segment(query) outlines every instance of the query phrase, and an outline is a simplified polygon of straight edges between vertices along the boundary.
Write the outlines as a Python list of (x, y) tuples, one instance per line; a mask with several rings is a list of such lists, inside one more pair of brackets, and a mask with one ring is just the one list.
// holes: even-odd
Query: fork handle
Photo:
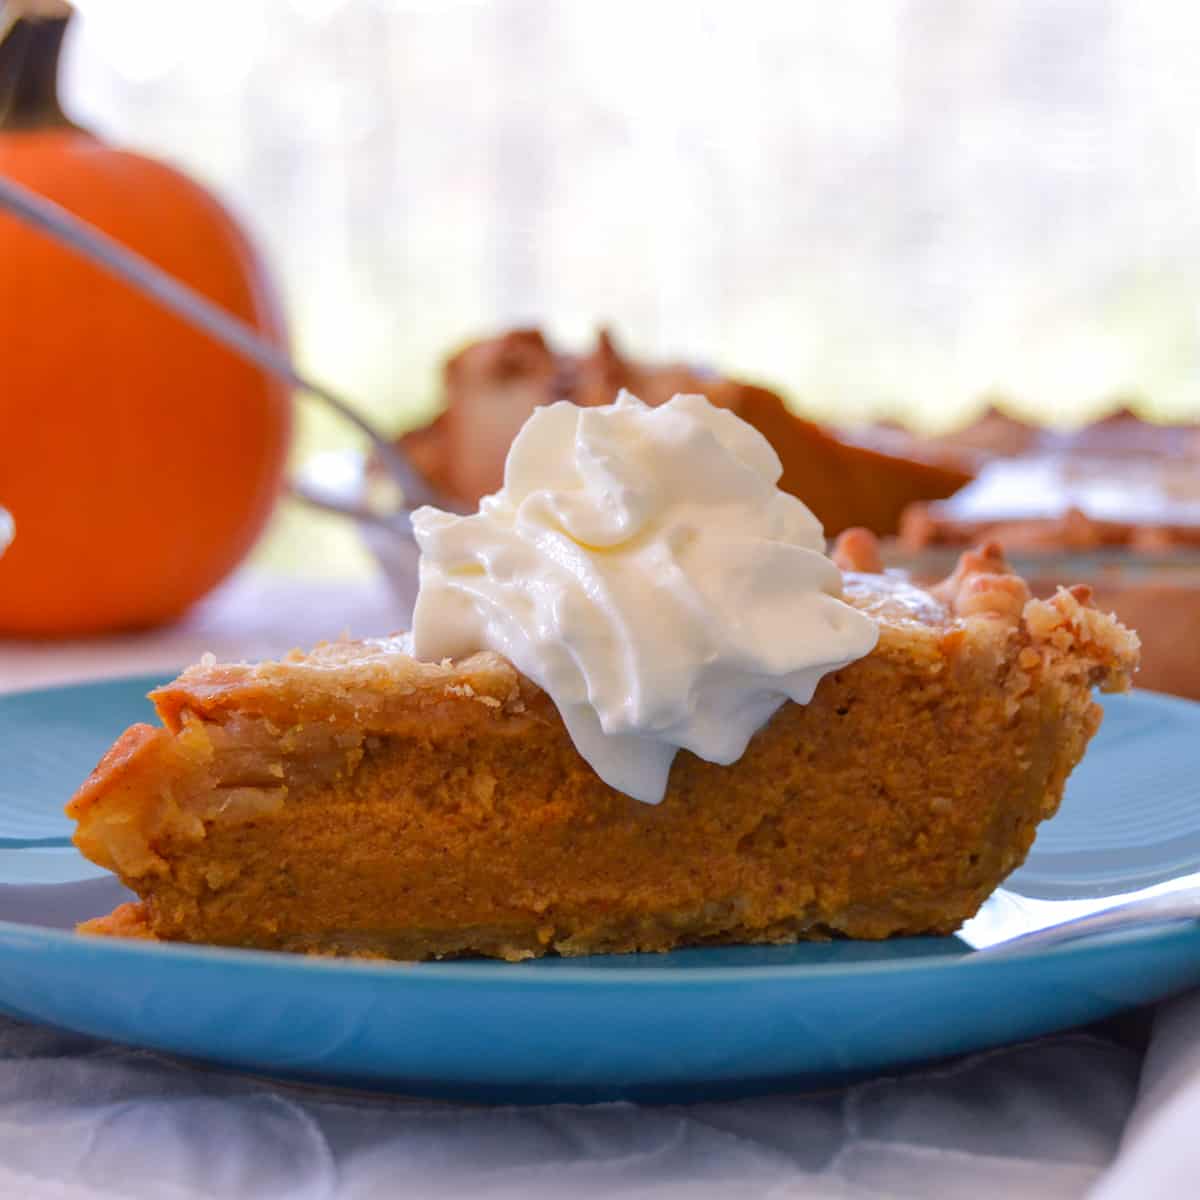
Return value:
[(406, 459), (403, 453), (350, 403), (325, 386), (301, 374), (287, 353), (266, 340), (251, 326), (102, 231), (28, 188), (0, 176), (0, 208), (113, 274), (199, 330), (263, 370), (318, 398), (368, 437), (388, 471), (404, 494), (406, 509), (440, 502), (435, 492)]
[(1143, 926), (1197, 921), (1200, 917), (1200, 887), (1190, 887), (1169, 893), (1140, 898), (1070, 920), (1063, 923), (1027, 933), (975, 951), (971, 958), (994, 957), (1036, 949), (1042, 949), (1090, 937)]

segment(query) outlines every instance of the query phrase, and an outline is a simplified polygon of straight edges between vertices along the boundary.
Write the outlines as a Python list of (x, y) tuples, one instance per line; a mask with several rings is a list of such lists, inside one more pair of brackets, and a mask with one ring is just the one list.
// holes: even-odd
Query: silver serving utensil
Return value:
[(1190, 875), (1129, 895), (1083, 900), (1044, 901), (1023, 897), (1000, 888), (977, 917), (965, 924), (958, 936), (976, 949), (973, 957), (991, 958), (1045, 949), (1101, 935), (1161, 925), (1196, 923), (1200, 918), (1200, 875)]
[(396, 446), (344, 398), (299, 372), (287, 353), (268, 342), (252, 327), (92, 225), (20, 184), (0, 176), (0, 208), (108, 271), (260, 369), (321, 400), (370, 439), (381, 462), (403, 495), (403, 505), (389, 516), (395, 535), (412, 539), (409, 511), (423, 504), (441, 504), (439, 496)]

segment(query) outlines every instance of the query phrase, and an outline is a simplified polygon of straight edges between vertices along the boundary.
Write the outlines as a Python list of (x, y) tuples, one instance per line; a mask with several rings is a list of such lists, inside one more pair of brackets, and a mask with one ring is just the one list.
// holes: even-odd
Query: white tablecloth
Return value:
[[(55, 1200), (279, 1197), (300, 1200), (358, 1200), (369, 1197), (574, 1198), (879, 1197), (959, 1198), (1092, 1196), (1104, 1200), (1149, 1200), (1200, 1195), (1200, 996), (1189, 995), (1162, 1005), (1153, 1017), (1146, 1054), (1136, 1021), (977, 1055), (947, 1067), (878, 1079), (838, 1092), (663, 1109), (614, 1104), (593, 1107), (477, 1108), (290, 1086), (187, 1066), (159, 1056), (0, 1019), (0, 1196)], [(169, 632), (63, 645), (0, 645), (0, 690), (177, 667), (210, 650), (223, 658), (271, 655), (346, 629), (357, 635), (390, 631), (394, 612), (383, 585), (288, 584), (244, 573)]]

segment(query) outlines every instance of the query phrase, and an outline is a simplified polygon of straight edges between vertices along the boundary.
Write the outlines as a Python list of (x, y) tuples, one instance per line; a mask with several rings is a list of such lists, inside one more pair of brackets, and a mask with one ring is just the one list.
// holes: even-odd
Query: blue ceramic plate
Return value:
[(106, 911), (122, 898), (121, 887), (74, 852), (61, 805), (127, 723), (150, 716), (144, 694), (157, 680), (144, 678), (0, 697), (0, 1008), (15, 1016), (257, 1072), (432, 1095), (487, 1100), (695, 1098), (822, 1085), (851, 1075), (943, 1057), (1091, 1021), (1200, 983), (1200, 930), (1190, 925), (1143, 930), (1050, 950), (990, 959), (969, 946), (1147, 887), (1171, 887), (1200, 869), (1200, 787), (1195, 770), (1200, 705), (1145, 693), (1109, 700), (1104, 727), (1072, 781), (1060, 814), (1044, 828), (1027, 863), (959, 938), (688, 950), (667, 955), (543, 961), (517, 965), (478, 961), (410, 965), (370, 963), (82, 938), (69, 932), (74, 920)]

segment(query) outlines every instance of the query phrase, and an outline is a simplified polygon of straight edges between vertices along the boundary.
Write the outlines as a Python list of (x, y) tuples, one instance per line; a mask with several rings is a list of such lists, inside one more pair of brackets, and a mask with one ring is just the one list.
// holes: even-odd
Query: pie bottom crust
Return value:
[[(879, 620), (880, 642), (870, 656), (824, 678), (810, 705), (785, 704), (730, 767), (679, 753), (663, 803), (646, 805), (608, 788), (577, 754), (550, 699), (495, 654), (436, 664), (412, 660), (400, 639), (330, 643), (274, 664), (199, 664), (153, 695), (163, 725), (135, 725), (113, 746), (69, 806), (81, 852), (118, 875), (141, 899), (80, 927), (82, 932), (296, 951), (416, 959), (474, 954), (504, 958), (666, 950), (685, 945), (953, 932), (1025, 857), (1040, 821), (1056, 812), (1067, 777), (1101, 721), (1091, 688), (1124, 689), (1137, 660), (1137, 638), (1075, 591), (1033, 601), (992, 548), (967, 555), (947, 584), (926, 593), (880, 575), (847, 574), (846, 599)], [(842, 565), (871, 565), (871, 543), (856, 534), (840, 547)]]

